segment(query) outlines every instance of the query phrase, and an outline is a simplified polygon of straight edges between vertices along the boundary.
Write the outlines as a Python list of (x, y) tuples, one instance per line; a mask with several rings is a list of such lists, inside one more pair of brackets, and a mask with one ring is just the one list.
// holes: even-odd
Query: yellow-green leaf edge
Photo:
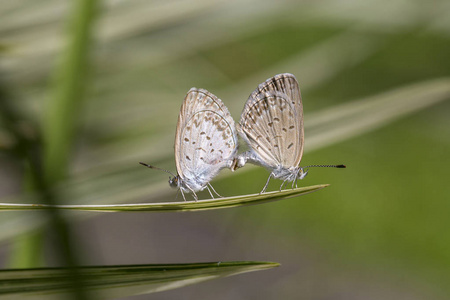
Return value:
[(49, 209), (75, 210), (80, 211), (109, 212), (170, 212), (193, 211), (199, 211), (226, 208), (248, 205), (258, 204), (286, 199), (304, 195), (319, 190), (328, 186), (328, 184), (321, 184), (312, 186), (269, 192), (261, 194), (253, 194), (229, 197), (213, 199), (193, 201), (154, 203), (130, 204), (94, 205), (56, 205), (34, 204), (24, 204), (0, 203), (0, 211), (34, 210)]

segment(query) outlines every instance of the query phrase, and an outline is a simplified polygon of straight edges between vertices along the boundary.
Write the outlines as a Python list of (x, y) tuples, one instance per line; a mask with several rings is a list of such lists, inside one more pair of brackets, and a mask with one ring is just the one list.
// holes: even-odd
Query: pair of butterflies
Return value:
[[(302, 158), (304, 141), (303, 110), (299, 85), (294, 75), (285, 72), (268, 79), (257, 87), (255, 91), (250, 95), (244, 107), (239, 124), (235, 123), (228, 110), (221, 100), (209, 92), (203, 89), (191, 88), (185, 98), (180, 111), (176, 132), (175, 143), (175, 156), (177, 175), (169, 179), (170, 186), (179, 188), (185, 201), (184, 193), (192, 192), (196, 201), (198, 198), (196, 193), (207, 188), (212, 197), (211, 189), (218, 195), (209, 182), (224, 168), (229, 168), (233, 171), (244, 166), (248, 162), (263, 166), (271, 172), (269, 177), (261, 193), (265, 192), (271, 177), (283, 180), (280, 190), (286, 182), (292, 182), (292, 187), (297, 186), (297, 180), (305, 177), (307, 173), (299, 164)], [(250, 150), (238, 155), (238, 133), (249, 146)], [(345, 165), (315, 165), (307, 167), (332, 167), (345, 168)], [(170, 172), (144, 163), (139, 163), (147, 167)]]

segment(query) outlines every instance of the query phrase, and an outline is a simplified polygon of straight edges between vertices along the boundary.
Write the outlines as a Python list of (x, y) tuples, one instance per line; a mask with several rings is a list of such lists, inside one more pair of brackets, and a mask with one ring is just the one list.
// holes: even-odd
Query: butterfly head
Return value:
[(297, 178), (301, 180), (305, 178), (308, 173), (308, 168), (306, 171), (302, 168), (300, 167), (298, 172), (297, 174)]
[(177, 176), (171, 177), (169, 177), (169, 181), (168, 181), (170, 186), (173, 188), (178, 188), (179, 186), (180, 178), (178, 174)]

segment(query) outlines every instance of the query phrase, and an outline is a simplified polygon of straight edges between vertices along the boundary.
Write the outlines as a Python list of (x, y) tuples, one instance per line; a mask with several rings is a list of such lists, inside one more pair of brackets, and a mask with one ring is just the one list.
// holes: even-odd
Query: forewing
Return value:
[(302, 104), (301, 95), (298, 82), (294, 75), (289, 73), (282, 73), (268, 79), (264, 82), (259, 85), (250, 95), (244, 108), (243, 115), (249, 107), (253, 104), (251, 103), (262, 97), (267, 93), (282, 93), (287, 95), (288, 99), (291, 99), (292, 104), (295, 106), (295, 110), (301, 112), (301, 115), (303, 115), (303, 111)]
[(240, 124), (240, 129), (245, 135), (245, 139), (255, 153), (259, 157), (263, 164), (270, 168), (274, 168), (280, 165), (285, 168), (297, 166), (296, 161), (301, 154), (301, 146), (299, 142), (301, 130), (295, 116), (295, 108), (287, 95), (280, 93), (267, 93), (259, 98), (252, 102), (252, 106), (248, 108), (247, 114), (242, 116)]
[(188, 92), (181, 107), (177, 127), (177, 134), (179, 128), (184, 128), (186, 124), (193, 116), (196, 113), (203, 110), (211, 110), (224, 117), (227, 122), (232, 123), (234, 122), (227, 108), (220, 99), (213, 94), (208, 91), (204, 89), (192, 88)]
[[(298, 166), (302, 158), (304, 141), (303, 110), (301, 95), (298, 83), (294, 75), (287, 73), (283, 73), (268, 79), (257, 87), (248, 98), (241, 116), (240, 125), (245, 135), (243, 137), (255, 152), (267, 164), (274, 162), (278, 165), (272, 166), (273, 167), (280, 165), (286, 168)], [(256, 125), (252, 120), (250, 116), (254, 116), (261, 121)], [(267, 113), (259, 115), (258, 110), (263, 111), (266, 109)], [(283, 108), (288, 106), (288, 112)], [(270, 142), (266, 139), (272, 137)], [(249, 122), (254, 123), (249, 127)]]
[(237, 151), (237, 136), (234, 122), (228, 110), (220, 99), (205, 90), (201, 89), (192, 88), (186, 96), (181, 109), (177, 126), (175, 142), (175, 153), (177, 172), (184, 181), (188, 182), (192, 180), (201, 185), (205, 185), (223, 168), (227, 167), (229, 163), (234, 157)]

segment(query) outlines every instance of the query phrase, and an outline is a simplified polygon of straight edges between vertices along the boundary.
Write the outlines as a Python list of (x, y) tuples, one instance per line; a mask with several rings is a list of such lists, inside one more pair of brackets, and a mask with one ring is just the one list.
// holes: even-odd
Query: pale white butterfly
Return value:
[(345, 165), (313, 165), (305, 167), (299, 167), (303, 152), (304, 135), (302, 99), (298, 83), (294, 75), (285, 72), (268, 79), (258, 86), (256, 90), (250, 95), (244, 107), (237, 129), (239, 134), (246, 142), (251, 150), (238, 155), (233, 163), (232, 170), (243, 167), (247, 161), (264, 167), (271, 172), (269, 177), (261, 193), (265, 192), (271, 177), (283, 180), (280, 190), (286, 182), (292, 182), (292, 187), (297, 186), (297, 179), (303, 179), (309, 171), (303, 169), (311, 167), (330, 167), (345, 168)]
[(210, 188), (218, 195), (209, 182), (224, 168), (230, 168), (236, 155), (238, 147), (238, 141), (235, 127), (235, 123), (228, 110), (221, 100), (211, 93), (203, 89), (191, 88), (187, 94), (181, 107), (177, 125), (175, 140), (175, 157), (177, 176), (168, 171), (144, 163), (140, 163), (147, 167), (166, 171), (174, 177), (169, 179), (169, 183), (171, 187), (176, 187), (180, 189), (185, 200), (184, 192), (192, 192), (196, 201), (198, 199), (196, 192), (201, 191), (207, 188), (213, 198)]

